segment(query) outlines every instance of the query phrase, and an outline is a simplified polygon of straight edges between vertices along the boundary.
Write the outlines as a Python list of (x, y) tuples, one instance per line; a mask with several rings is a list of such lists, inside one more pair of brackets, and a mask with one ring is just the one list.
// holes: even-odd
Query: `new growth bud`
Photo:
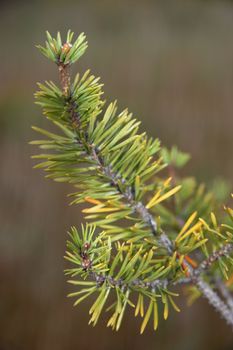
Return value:
[(86, 251), (89, 250), (90, 246), (90, 243), (86, 242), (83, 247), (84, 247), (85, 252)]
[(62, 50), (63, 53), (68, 53), (70, 50), (72, 46), (73, 45), (69, 43), (65, 43), (64, 45), (63, 43)]

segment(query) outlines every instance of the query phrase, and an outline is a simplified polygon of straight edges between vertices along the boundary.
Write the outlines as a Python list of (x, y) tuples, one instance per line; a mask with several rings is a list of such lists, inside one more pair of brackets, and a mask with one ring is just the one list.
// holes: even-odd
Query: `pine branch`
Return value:
[[(92, 316), (91, 322), (96, 323), (112, 289), (116, 291), (116, 301), (113, 307), (115, 311), (108, 324), (114, 328), (119, 329), (126, 306), (133, 305), (129, 298), (130, 292), (139, 293), (136, 315), (139, 311), (144, 317), (140, 332), (143, 332), (153, 312), (154, 326), (156, 330), (158, 321), (157, 310), (157, 298), (161, 298), (164, 308), (164, 319), (168, 314), (168, 301), (177, 310), (168, 287), (180, 283), (193, 283), (228, 323), (233, 325), (233, 313), (213, 289), (211, 280), (206, 276), (200, 276), (205, 270), (209, 272), (214, 262), (218, 262), (219, 268), (225, 277), (233, 264), (231, 257), (233, 229), (230, 225), (219, 228), (213, 213), (211, 217), (213, 229), (205, 220), (196, 220), (197, 214), (193, 209), (197, 205), (204, 210), (210, 205), (210, 198), (207, 194), (203, 200), (203, 188), (200, 186), (195, 197), (191, 195), (189, 210), (191, 211), (185, 220), (179, 218), (162, 204), (172, 197), (175, 209), (181, 188), (172, 178), (164, 180), (154, 176), (166, 165), (164, 159), (171, 160), (179, 167), (187, 161), (188, 156), (174, 148), (170, 156), (167, 150), (163, 150), (162, 158), (155, 158), (160, 149), (158, 140), (148, 139), (145, 134), (138, 134), (138, 123), (126, 109), (117, 116), (115, 103), (110, 104), (102, 116), (102, 108), (104, 103), (101, 99), (102, 90), (98, 80), (87, 72), (81, 78), (77, 75), (72, 83), (69, 70), (71, 65), (85, 52), (87, 44), (82, 33), (72, 45), (72, 34), (69, 30), (64, 45), (58, 32), (56, 40), (47, 33), (46, 48), (39, 47), (42, 53), (57, 64), (60, 78), (61, 90), (50, 81), (43, 85), (39, 84), (40, 90), (36, 93), (37, 103), (41, 105), (47, 118), (51, 121), (63, 132), (64, 136), (54, 134), (38, 128), (33, 128), (50, 139), (31, 142), (41, 148), (53, 151), (33, 158), (46, 159), (36, 167), (43, 167), (48, 173), (47, 177), (57, 181), (73, 183), (79, 190), (73, 194), (73, 204), (84, 202), (93, 205), (83, 210), (88, 220), (92, 220), (98, 228), (105, 231), (94, 239), (94, 230), (82, 229), (82, 239), (77, 232), (71, 236), (73, 241), (68, 246), (72, 253), (67, 253), (68, 260), (79, 266), (66, 272), (74, 276), (88, 277), (92, 281), (71, 281), (74, 284), (88, 287), (71, 295), (85, 294), (75, 303), (79, 303), (94, 292), (100, 293), (91, 309)], [(197, 251), (207, 257), (200, 265), (191, 259), (190, 254)], [(148, 308), (145, 316), (143, 310), (143, 297), (148, 299)], [(178, 221), (183, 223), (181, 229), (174, 228)], [(122, 226), (122, 220), (127, 221), (127, 227)], [(115, 277), (112, 273), (114, 269), (118, 270)], [(231, 209), (227, 208), (228, 214), (232, 216)], [(113, 251), (112, 243), (117, 242)]]
[[(98, 303), (94, 302), (91, 312), (92, 316), (90, 322), (96, 323), (99, 317), (101, 311), (111, 292), (116, 294), (117, 298), (116, 306), (113, 315), (109, 320), (108, 325), (117, 330), (119, 329), (125, 309), (122, 305), (127, 304), (135, 309), (135, 316), (141, 315), (144, 318), (144, 299), (148, 299), (150, 305), (153, 305), (154, 311), (154, 327), (156, 330), (158, 322), (157, 305), (159, 299), (162, 299), (164, 306), (164, 318), (166, 319), (168, 315), (168, 302), (176, 311), (180, 311), (174, 302), (173, 297), (177, 295), (167, 290), (167, 284), (166, 279), (160, 279), (166, 272), (166, 268), (162, 267), (154, 271), (153, 262), (153, 248), (148, 252), (143, 252), (143, 247), (135, 253), (133, 245), (128, 246), (116, 244), (117, 254), (113, 257), (111, 253), (113, 248), (110, 241), (105, 242), (103, 233), (94, 238), (95, 228), (88, 226), (82, 227), (82, 231), (80, 235), (74, 227), (70, 233), (71, 241), (67, 242), (68, 250), (65, 258), (77, 266), (73, 269), (69, 269), (65, 272), (72, 277), (82, 276), (84, 280), (80, 281), (75, 279), (69, 280), (70, 284), (86, 286), (84, 290), (69, 294), (70, 297), (78, 297), (74, 304), (75, 306), (91, 294), (98, 292), (100, 299)], [(139, 295), (136, 309), (134, 304), (129, 299), (129, 295), (133, 292)], [(149, 319), (148, 311), (143, 321), (141, 328), (142, 333)], [(123, 263), (118, 264), (121, 260)]]

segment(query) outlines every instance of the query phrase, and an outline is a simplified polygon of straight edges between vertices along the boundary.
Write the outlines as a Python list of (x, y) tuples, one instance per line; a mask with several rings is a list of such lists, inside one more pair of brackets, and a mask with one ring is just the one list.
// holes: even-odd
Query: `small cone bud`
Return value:
[(90, 244), (87, 242), (86, 242), (83, 247), (84, 247), (85, 250), (88, 250), (90, 248)]
[(68, 53), (70, 50), (72, 46), (70, 43), (65, 43), (64, 45), (63, 43), (62, 50), (63, 53)]
[(85, 270), (89, 268), (90, 268), (91, 264), (91, 261), (87, 258), (88, 259), (83, 259), (82, 264), (83, 269), (85, 269)]

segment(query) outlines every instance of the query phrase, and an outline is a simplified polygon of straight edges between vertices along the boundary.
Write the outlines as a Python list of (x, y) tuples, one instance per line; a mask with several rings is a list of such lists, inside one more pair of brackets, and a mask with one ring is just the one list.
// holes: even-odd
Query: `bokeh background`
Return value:
[(71, 300), (65, 298), (70, 289), (63, 274), (66, 233), (71, 225), (79, 225), (81, 219), (78, 207), (68, 207), (67, 193), (71, 190), (70, 186), (58, 184), (43, 179), (42, 172), (32, 170), (33, 163), (30, 157), (35, 151), (27, 142), (36, 137), (30, 129), (30, 125), (44, 126), (46, 122), (42, 119), (40, 109), (34, 105), (33, 96), (37, 82), (46, 79), (57, 80), (56, 68), (36, 51), (35, 44), (44, 42), (46, 29), (54, 33), (59, 29), (63, 34), (70, 28), (77, 33), (84, 31), (88, 36), (89, 50), (75, 67), (81, 71), (91, 68), (94, 73), (101, 76), (105, 86), (105, 97), (110, 100), (117, 98), (121, 107), (128, 106), (142, 121), (142, 127), (151, 135), (159, 138), (168, 146), (175, 144), (193, 155), (185, 174), (195, 174), (200, 181), (212, 182), (218, 176), (232, 184), (233, 175), (233, 39), (233, 1), (176, 1), (85, 0), (79, 1), (41, 0), (37, 1), (2, 1), (0, 7), (0, 152), (1, 161), (0, 182), (0, 277), (0, 350), (25, 350), (124, 349), (199, 350), (205, 349), (222, 350), (233, 350), (233, 340), (230, 330), (205, 301), (199, 301), (189, 309), (181, 297), (180, 302), (184, 311), (179, 314), (172, 313), (168, 322), (161, 321), (157, 334), (148, 329), (142, 337), (138, 334), (139, 322), (130, 315), (126, 316), (121, 330), (117, 333), (105, 328), (103, 319), (95, 328), (88, 326), (87, 303), (74, 310)]

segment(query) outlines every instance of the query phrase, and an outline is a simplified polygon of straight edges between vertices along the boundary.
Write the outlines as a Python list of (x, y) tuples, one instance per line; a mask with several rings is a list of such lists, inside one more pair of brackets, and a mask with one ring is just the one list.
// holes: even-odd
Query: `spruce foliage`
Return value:
[(64, 43), (59, 32), (55, 39), (47, 32), (46, 47), (38, 46), (41, 52), (58, 66), (61, 88), (50, 81), (43, 84), (38, 84), (39, 88), (35, 95), (37, 104), (42, 107), (44, 116), (58, 129), (56, 133), (36, 127), (32, 128), (44, 137), (40, 140), (30, 142), (42, 150), (42, 154), (34, 156), (39, 162), (35, 167), (44, 169), (47, 177), (59, 182), (67, 182), (73, 185), (74, 191), (69, 195), (71, 204), (85, 203), (83, 211), (87, 223), (79, 228), (71, 227), (65, 258), (69, 261), (70, 265), (66, 272), (75, 291), (68, 296), (75, 298), (74, 306), (94, 294), (96, 299), (90, 309), (90, 323), (96, 324), (103, 310), (107, 310), (110, 314), (107, 325), (118, 331), (127, 308), (132, 308), (135, 315), (142, 318), (141, 334), (151, 319), (154, 329), (157, 329), (161, 305), (164, 319), (167, 319), (170, 309), (180, 311), (177, 305), (177, 285), (182, 285), (188, 292), (189, 302), (203, 294), (228, 323), (233, 326), (233, 304), (230, 290), (233, 280), (231, 276), (233, 272), (233, 210), (225, 206), (225, 216), (220, 210), (218, 220), (213, 212), (219, 207), (218, 196), (205, 190), (204, 185), (198, 185), (193, 178), (179, 178), (176, 171), (189, 161), (189, 155), (179, 151), (175, 146), (171, 151), (161, 146), (158, 139), (152, 139), (139, 129), (140, 123), (127, 109), (119, 112), (116, 101), (108, 104), (102, 99), (104, 85), (88, 71), (81, 76), (77, 73), (72, 82), (69, 67), (83, 55), (87, 47), (86, 37), (83, 33), (73, 42), (73, 33), (69, 31)]

